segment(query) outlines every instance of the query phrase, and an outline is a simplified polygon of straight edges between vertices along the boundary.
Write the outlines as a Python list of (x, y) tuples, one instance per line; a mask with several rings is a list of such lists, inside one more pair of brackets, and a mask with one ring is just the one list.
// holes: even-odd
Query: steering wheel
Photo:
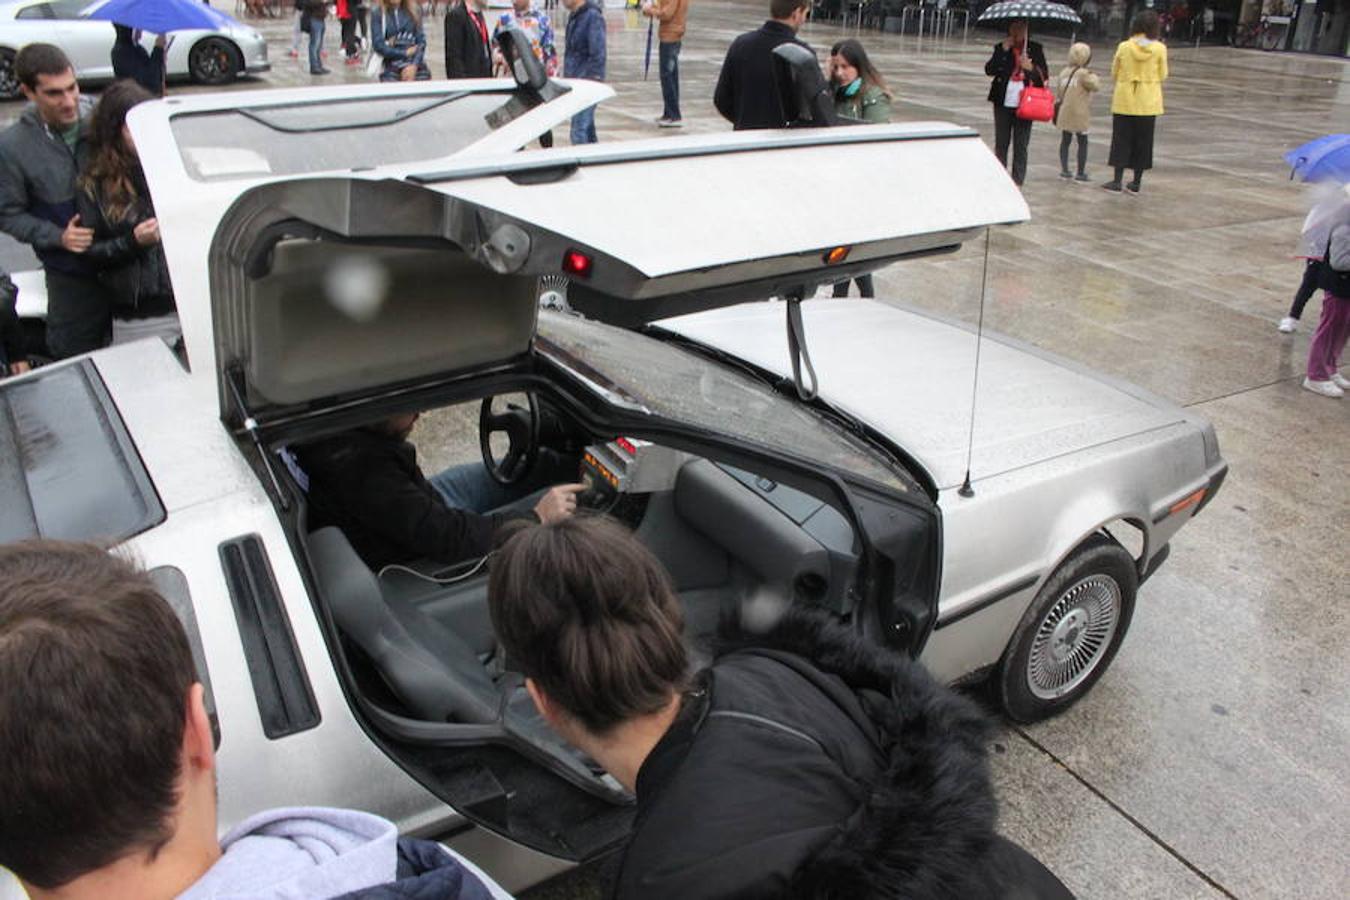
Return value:
[[(480, 451), (487, 472), (498, 484), (511, 485), (520, 482), (532, 471), (539, 454), (540, 420), (539, 408), (533, 393), (526, 393), (526, 406), (522, 407), (515, 403), (506, 402), (504, 412), (494, 412), (493, 405), (497, 397), (487, 397), (481, 402), (479, 422)], [(506, 433), (509, 442), (506, 452), (500, 462), (494, 458), (491, 442), (492, 436), (499, 432)]]

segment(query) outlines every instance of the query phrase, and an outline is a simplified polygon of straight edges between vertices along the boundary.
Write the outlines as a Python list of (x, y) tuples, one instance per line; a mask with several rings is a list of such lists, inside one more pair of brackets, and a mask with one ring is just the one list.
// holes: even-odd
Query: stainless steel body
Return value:
[[(1073, 550), (1107, 526), (1127, 521), (1141, 535), (1134, 562), (1144, 576), (1194, 507), (1170, 508), (1223, 473), (1211, 426), (1171, 404), (1006, 339), (986, 335), (971, 468), (973, 496), (962, 496), (975, 336), (966, 327), (895, 306), (853, 301), (804, 301), (800, 309), (823, 400), (876, 430), (867, 441), (737, 370), (650, 338), (556, 315), (538, 340), (531, 277), (557, 273), (576, 252), (587, 261), (573, 288), (590, 287), (618, 315), (718, 307), (837, 280), (839, 269), (954, 247), (987, 226), (1028, 218), (1020, 194), (974, 132), (937, 122), (820, 132), (707, 135), (575, 149), (521, 150), (545, 130), (613, 93), (601, 84), (573, 81), (548, 102), (523, 108), (510, 99), (512, 82), (479, 81), (205, 95), (136, 107), (129, 119), (154, 197), (175, 288), (190, 369), (158, 340), (110, 348), (90, 357), (158, 495), (164, 519), (125, 543), (148, 566), (181, 570), (191, 594), (220, 726), (221, 829), (263, 808), (287, 804), (353, 806), (386, 815), (407, 832), (442, 835), (514, 890), (570, 864), (478, 826), (445, 803), (376, 730), (353, 678), (344, 676), (339, 642), (302, 529), (290, 518), (272, 453), (286, 435), (331, 425), (352, 409), (412, 408), (400, 391), (471, 391), (473, 379), (552, 377), (634, 430), (593, 434), (603, 441), (647, 427), (670, 438), (660, 475), (642, 488), (673, 495), (684, 470), (736, 492), (735, 469), (716, 471), (692, 452), (697, 442), (752, 461), (929, 515), (935, 533), (931, 623), (910, 635), (927, 666), (955, 681), (997, 664), (1033, 596)], [(457, 278), (497, 278), (498, 294), (458, 297), (453, 281), (425, 284), (418, 296), (487, 316), (482, 334), (461, 334), (427, 372), (408, 367), (418, 334), (365, 352), (361, 365), (326, 367), (345, 345), (337, 340), (306, 360), (263, 328), (307, 330), (286, 313), (327, 289), (298, 265), (333, 246), (371, 246), (390, 236), (443, 241)], [(222, 547), (253, 538), (287, 621), (318, 723), (269, 735)], [(779, 375), (787, 375), (782, 303), (755, 303), (663, 321), (661, 326)], [(771, 412), (789, 407), (799, 432), (759, 437), (735, 417), (718, 414), (713, 387), (694, 377), (691, 398), (707, 387), (706, 408), (682, 421), (673, 396), (642, 396), (639, 357), (700, 365)], [(838, 202), (830, 167), (877, 170), (871, 203), (843, 227), (829, 214)], [(384, 143), (362, 129), (439, 127), (448, 141)], [(845, 537), (831, 552), (805, 541), (825, 567), (862, 546), (843, 516), (830, 509)], [(649, 242), (638, 226), (663, 202), (671, 237)], [(505, 355), (454, 370), (490, 331)], [(804, 169), (825, 174), (787, 200), (779, 185)], [(829, 470), (820, 449), (860, 461), (855, 472)], [(630, 348), (628, 366), (603, 345), (617, 333)], [(373, 258), (396, 269), (403, 256), (390, 252)], [(336, 317), (316, 303), (316, 326)]]

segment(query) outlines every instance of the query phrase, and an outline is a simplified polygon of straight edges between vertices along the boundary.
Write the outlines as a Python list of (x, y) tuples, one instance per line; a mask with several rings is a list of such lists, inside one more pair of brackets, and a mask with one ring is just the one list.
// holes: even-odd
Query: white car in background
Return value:
[[(113, 80), (110, 54), (116, 36), (111, 22), (89, 19), (86, 15), (102, 6), (107, 0), (0, 0), (0, 100), (20, 97), (19, 85), (14, 73), (15, 54), (26, 44), (39, 41), (54, 43), (68, 54), (82, 83)], [(166, 69), (169, 80), (185, 79), (204, 84), (226, 84), (242, 73), (256, 73), (270, 70), (266, 41), (256, 29), (241, 23), (219, 30), (188, 30), (174, 33), (166, 58)], [(145, 35), (142, 43), (149, 49), (153, 44), (155, 35)]]

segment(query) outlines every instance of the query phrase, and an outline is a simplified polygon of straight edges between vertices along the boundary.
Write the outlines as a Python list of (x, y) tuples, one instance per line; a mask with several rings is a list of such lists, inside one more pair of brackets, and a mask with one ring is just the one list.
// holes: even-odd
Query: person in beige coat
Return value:
[[(1054, 91), (1059, 98), (1056, 113), (1055, 123), (1062, 133), (1059, 152), (1061, 164), (1061, 178), (1087, 182), (1086, 168), (1092, 97), (1100, 88), (1100, 78), (1088, 68), (1091, 58), (1091, 47), (1079, 41), (1069, 48), (1068, 65), (1061, 70), (1056, 79)], [(1075, 135), (1077, 139), (1077, 176), (1069, 168), (1069, 150)]]

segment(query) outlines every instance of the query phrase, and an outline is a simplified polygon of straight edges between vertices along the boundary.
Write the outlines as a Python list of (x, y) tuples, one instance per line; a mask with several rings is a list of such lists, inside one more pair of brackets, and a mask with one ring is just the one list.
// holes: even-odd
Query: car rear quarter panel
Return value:
[(1103, 526), (1118, 519), (1129, 520), (1144, 532), (1143, 563), (1153, 556), (1191, 515), (1189, 511), (1154, 525), (1151, 514), (1161, 503), (1177, 499), (1206, 478), (1206, 454), (1200, 428), (1186, 421), (974, 482), (974, 496), (967, 498), (950, 488), (938, 496), (944, 519), (944, 580), (940, 595), (938, 623), (921, 658), (938, 677), (951, 681), (998, 662), (1015, 627), (1043, 583), (1078, 545)]

